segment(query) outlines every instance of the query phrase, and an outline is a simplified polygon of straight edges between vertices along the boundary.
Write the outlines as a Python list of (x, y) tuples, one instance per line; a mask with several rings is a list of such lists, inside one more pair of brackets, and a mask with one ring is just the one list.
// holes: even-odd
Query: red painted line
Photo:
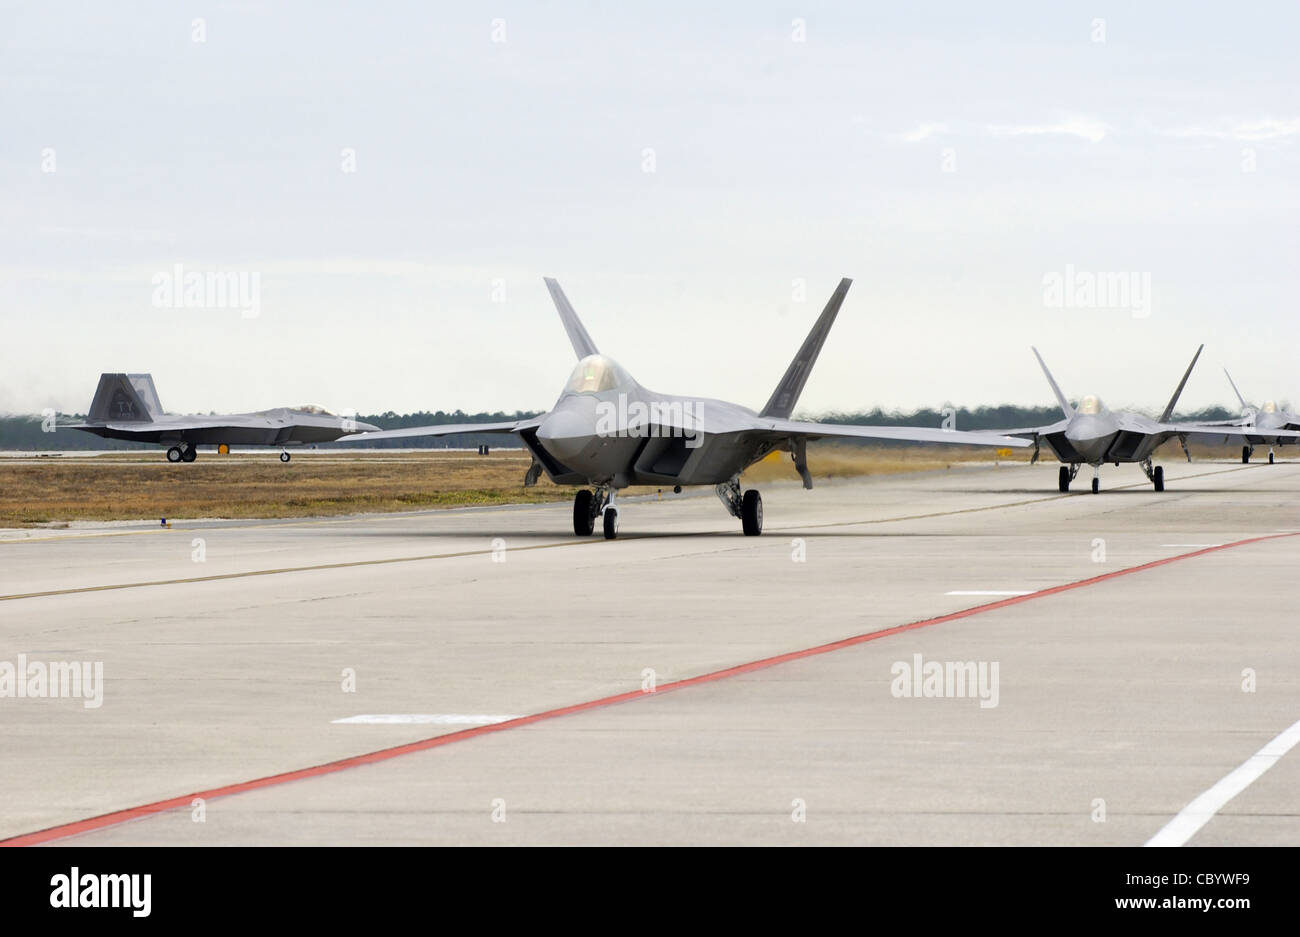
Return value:
[(862, 634), (805, 649), (785, 653), (662, 685), (654, 693), (636, 690), (553, 709), (499, 723), (470, 728), (311, 767), (273, 775), (133, 807), (0, 840), (0, 846), (20, 846), (35, 845), (102, 829), (174, 809), (189, 808), (196, 797), (205, 801), (325, 775), (524, 726), (553, 719), (701, 685), (870, 642), (906, 632), (967, 618), (1227, 549), (1277, 539), (1300, 536), (1300, 532), (1267, 535), (1209, 547), (1018, 596), (1007, 598), (937, 617)]

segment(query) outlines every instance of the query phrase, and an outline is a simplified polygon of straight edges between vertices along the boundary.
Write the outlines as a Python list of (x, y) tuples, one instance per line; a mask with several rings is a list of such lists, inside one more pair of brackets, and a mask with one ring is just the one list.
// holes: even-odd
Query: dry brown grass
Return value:
[[(463, 452), (373, 452), (321, 451), (296, 453), (291, 464), (279, 463), (276, 453), (223, 456), (204, 450), (196, 463), (172, 465), (160, 453), (124, 452), (95, 456), (67, 456), (18, 460), (0, 459), (0, 526), (28, 526), (71, 522), (211, 517), (230, 518), (323, 516), (367, 512), (387, 512), (444, 507), (561, 501), (572, 498), (572, 488), (555, 486), (543, 477), (534, 488), (524, 488), (522, 482), (530, 457), (518, 450), (502, 450), (485, 457)], [(1016, 449), (1008, 456), (983, 447), (945, 446), (860, 447), (817, 443), (809, 446), (809, 466), (816, 478), (850, 477), (941, 469), (961, 462), (1028, 462), (1030, 450)], [(745, 471), (746, 484), (798, 480), (787, 453), (776, 453)], [(1197, 459), (1238, 459), (1238, 447), (1193, 447)], [(1176, 445), (1161, 450), (1166, 463), (1183, 458)], [(631, 489), (631, 495), (654, 489)]]

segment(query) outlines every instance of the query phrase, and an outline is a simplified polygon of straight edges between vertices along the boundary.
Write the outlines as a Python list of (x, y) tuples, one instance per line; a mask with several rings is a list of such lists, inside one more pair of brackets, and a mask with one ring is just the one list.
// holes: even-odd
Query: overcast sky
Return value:
[[(544, 409), (556, 399), (574, 359), (541, 277), (558, 277), (598, 346), (651, 389), (762, 405), (841, 275), (856, 280), (799, 407), (804, 411), (1008, 403), (1047, 405), (1052, 399), (1028, 347), (1037, 344), (1068, 395), (1099, 393), (1108, 404), (1161, 409), (1199, 342), (1208, 346), (1183, 398), (1189, 407), (1232, 401), (1225, 364), (1249, 398), (1300, 398), (1297, 199), (1300, 176), (1300, 4), (1152, 3), (580, 3), (18, 3), (0, 2), (0, 411), (86, 410), (100, 371), (151, 371), (168, 411), (234, 411), (310, 403), (361, 411)], [(256, 311), (205, 293), (194, 307), (159, 294), (178, 264), (184, 272), (239, 274), (259, 291)], [(1123, 275), (1131, 296), (1081, 293), (1092, 274)]]

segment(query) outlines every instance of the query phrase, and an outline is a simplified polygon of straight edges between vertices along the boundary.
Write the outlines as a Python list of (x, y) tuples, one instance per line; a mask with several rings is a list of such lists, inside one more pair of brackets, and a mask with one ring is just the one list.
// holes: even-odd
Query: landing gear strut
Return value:
[(1079, 468), (1079, 464), (1071, 464), (1067, 466), (1063, 465), (1059, 468), (1058, 483), (1058, 487), (1061, 492), (1064, 493), (1069, 491), (1070, 484), (1077, 475)]
[(715, 491), (730, 514), (741, 519), (743, 533), (747, 536), (756, 536), (762, 534), (763, 514), (761, 494), (753, 488), (742, 493), (738, 474), (726, 482), (716, 486)]
[(1152, 483), (1155, 491), (1160, 492), (1164, 492), (1164, 479), (1162, 466), (1153, 466), (1150, 458), (1139, 464), (1142, 469)]

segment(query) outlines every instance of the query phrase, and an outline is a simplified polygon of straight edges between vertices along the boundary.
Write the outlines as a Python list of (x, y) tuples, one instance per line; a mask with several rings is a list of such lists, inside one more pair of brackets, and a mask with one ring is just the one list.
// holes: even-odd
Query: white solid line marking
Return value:
[(387, 725), (410, 724), (460, 725), (483, 725), (501, 723), (521, 717), (513, 715), (443, 714), (364, 714), (356, 716), (332, 720), (332, 724), (374, 724)]
[(1193, 836), (1225, 805), (1257, 779), (1300, 742), (1300, 721), (1297, 721), (1253, 755), (1249, 759), (1194, 800), (1148, 841), (1145, 846), (1182, 846)]
[(1033, 594), (1033, 590), (955, 590), (944, 593), (945, 595), (954, 596), (1020, 596)]

